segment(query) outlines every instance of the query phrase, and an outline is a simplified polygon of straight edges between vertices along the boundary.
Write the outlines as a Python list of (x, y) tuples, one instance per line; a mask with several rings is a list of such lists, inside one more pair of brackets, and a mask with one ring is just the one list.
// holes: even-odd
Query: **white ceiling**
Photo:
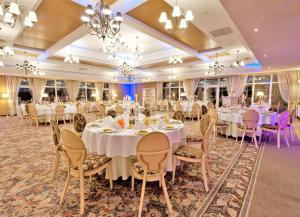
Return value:
[[(212, 55), (216, 52), (227, 52), (229, 55), (219, 57), (218, 61), (226, 67), (222, 74), (227, 75), (237, 73), (247, 73), (261, 71), (260, 66), (251, 50), (219, 0), (203, 0), (199, 1), (192, 0), (178, 1), (181, 7), (187, 9), (192, 9), (195, 19), (192, 23), (209, 36), (212, 41), (216, 42), (218, 46), (222, 48), (216, 51), (206, 52), (200, 53), (184, 46), (178, 42), (148, 27), (137, 21), (126, 16), (124, 22), (121, 27), (121, 35), (130, 47), (136, 46), (136, 36), (139, 36), (139, 44), (145, 51), (142, 60), (129, 63), (134, 67), (137, 67), (135, 74), (137, 78), (135, 82), (142, 82), (144, 77), (149, 77), (149, 81), (153, 81), (168, 80), (168, 76), (175, 76), (179, 79), (202, 77), (208, 69), (208, 65), (215, 60), (207, 58), (207, 55)], [(120, 76), (112, 69), (89, 65), (80, 64), (76, 65), (69, 65), (57, 60), (40, 59), (40, 67), (45, 72), (47, 77), (103, 81), (110, 81), (114, 78), (118, 78), (121, 82)], [(108, 55), (102, 51), (102, 40), (87, 34), (82, 34), (82, 30), (76, 40), (62, 43), (68, 45), (53, 53), (58, 56), (64, 56), (72, 51), (72, 54), (78, 55), (80, 59), (101, 64), (114, 64), (114, 61), (108, 59)], [(175, 54), (177, 54), (183, 57), (198, 57), (199, 61), (187, 62), (175, 67), (171, 66), (158, 67), (144, 70), (142, 66), (156, 63), (167, 62), (169, 57)], [(1, 73), (18, 74), (15, 69), (15, 64), (24, 61), (23, 55), (16, 55), (12, 58), (2, 60), (6, 64)], [(230, 68), (231, 63), (236, 59), (236, 50), (240, 50), (241, 58), (247, 58), (247, 67), (238, 71)], [(219, 37), (215, 37), (209, 32), (226, 27), (230, 27), (234, 33)], [(133, 0), (119, 0), (116, 9), (127, 2)], [(31, 1), (26, 1), (31, 3), (33, 7), (40, 2), (39, 0)], [(0, 30), (0, 37), (5, 37), (7, 31)], [(169, 4), (174, 5), (175, 0), (166, 0)], [(10, 39), (16, 37), (18, 33), (12, 33)], [(86, 5), (87, 0), (83, 1), (75, 1)], [(45, 52), (34, 51), (42, 56)], [(147, 0), (139, 0), (139, 3), (145, 2)], [(31, 59), (31, 61), (37, 61), (37, 59)]]

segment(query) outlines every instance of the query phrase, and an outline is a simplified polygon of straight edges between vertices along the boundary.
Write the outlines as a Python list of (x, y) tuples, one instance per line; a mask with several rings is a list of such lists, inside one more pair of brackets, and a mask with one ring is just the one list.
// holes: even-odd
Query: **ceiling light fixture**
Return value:
[[(171, 16), (168, 16), (167, 12), (163, 11), (160, 15), (159, 22), (164, 24), (164, 28), (168, 31), (170, 32), (178, 30), (183, 30), (187, 28), (190, 21), (191, 22), (194, 18), (193, 14), (191, 10), (187, 10), (185, 13), (184, 9), (180, 8), (178, 5), (178, 4), (177, 0), (176, 0), (176, 4), (172, 11), (172, 12)], [(168, 18), (171, 17), (170, 19)]]
[(183, 61), (181, 57), (176, 55), (175, 56), (171, 56), (169, 59), (169, 63), (175, 65), (183, 63)]
[(236, 61), (233, 62), (231, 66), (231, 68), (237, 69), (237, 68), (241, 67), (245, 67), (245, 62), (243, 60), (239, 60), (239, 50), (237, 50), (237, 54)]
[(140, 46), (139, 45), (139, 38), (140, 37), (136, 36), (136, 46), (133, 47), (132, 52), (133, 59), (137, 60), (141, 60), (142, 59), (142, 55), (144, 52), (143, 48)]
[(133, 70), (132, 66), (131, 68), (125, 61), (121, 64), (117, 65), (116, 70), (117, 72), (126, 77), (127, 76), (131, 75)]
[(209, 69), (208, 72), (204, 73), (209, 76), (214, 76), (220, 73), (225, 69), (224, 65), (220, 64), (219, 63), (217, 59), (218, 55), (216, 53), (216, 60), (213, 65), (209, 65)]
[(34, 65), (30, 63), (27, 59), (27, 54), (28, 53), (24, 52), (25, 58), (24, 62), (21, 64), (16, 64), (16, 65), (18, 72), (23, 73), (25, 73), (25, 75), (32, 74), (36, 73), (37, 69), (37, 66)]
[(69, 54), (65, 56), (64, 61), (66, 63), (71, 64), (75, 63), (73, 64), (79, 64), (80, 63), (79, 58), (80, 57), (70, 54)]
[(254, 32), (258, 32), (258, 29), (256, 28), (255, 27)]
[(8, 27), (14, 28), (17, 22), (18, 21), (19, 21), (22, 27), (28, 27), (30, 28), (38, 21), (36, 13), (33, 11), (29, 11), (26, 17), (26, 15), (25, 15), (27, 10), (25, 6), (20, 6), (15, 2), (6, 1), (6, 2), (0, 4), (0, 22), (1, 22), (10, 26)]
[(114, 38), (107, 40), (106, 39), (103, 45), (103, 49), (102, 47), (103, 52), (110, 54), (110, 57), (108, 58), (117, 58), (118, 54), (119, 53), (127, 49), (128, 49), (128, 47), (126, 43), (123, 39), (121, 35), (122, 34), (117, 34)]
[(0, 39), (0, 55), (1, 59), (3, 57), (9, 57), (14, 55), (14, 53), (13, 49), (6, 45), (6, 42), (2, 39)]
[(99, 38), (104, 40), (107, 38), (113, 38), (120, 30), (120, 26), (123, 20), (123, 18), (121, 12), (117, 12), (115, 16), (113, 14), (109, 6), (103, 1), (105, 0), (99, 0), (96, 4), (95, 8), (94, 9), (92, 5), (87, 5), (87, 6), (84, 13), (81, 17), (82, 22), (83, 21), (87, 28), (87, 30), (91, 35), (95, 35)]

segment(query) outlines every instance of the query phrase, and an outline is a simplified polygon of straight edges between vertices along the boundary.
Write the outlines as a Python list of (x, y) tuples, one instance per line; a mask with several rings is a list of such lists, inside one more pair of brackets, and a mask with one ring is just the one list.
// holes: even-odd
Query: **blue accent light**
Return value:
[(121, 85), (123, 96), (127, 96), (126, 95), (130, 96), (132, 101), (135, 99), (135, 84), (131, 83), (127, 84), (121, 84)]

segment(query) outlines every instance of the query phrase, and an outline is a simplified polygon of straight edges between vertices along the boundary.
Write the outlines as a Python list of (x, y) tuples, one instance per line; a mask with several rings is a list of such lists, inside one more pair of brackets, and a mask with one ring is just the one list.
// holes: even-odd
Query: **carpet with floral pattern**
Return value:
[[(25, 123), (21, 128), (16, 117), (0, 117), (0, 216), (79, 216), (79, 180), (71, 177), (71, 183), (63, 205), (59, 205), (60, 195), (63, 189), (66, 178), (66, 161), (62, 159), (57, 174), (52, 178), (52, 166), (54, 159), (54, 150), (50, 126), (41, 125), (38, 129), (34, 127), (29, 128)], [(202, 179), (201, 164), (184, 164), (183, 170), (177, 169), (175, 183), (171, 183), (171, 173), (167, 173), (166, 182), (170, 198), (174, 211), (173, 216), (193, 216), (197, 215), (212, 216), (237, 216), (241, 209), (258, 153), (252, 145), (246, 145), (241, 149), (239, 144), (235, 144), (235, 140), (222, 137), (217, 137), (216, 141), (211, 141), (209, 154), (210, 168), (209, 186), (211, 190), (219, 185), (218, 189), (213, 194), (205, 192)], [(131, 191), (131, 179), (124, 181), (120, 179), (114, 182), (114, 189), (110, 190), (108, 181), (101, 175), (93, 177), (92, 184), (86, 179), (85, 186), (85, 216), (137, 216), (139, 202), (141, 190), (141, 181), (136, 180), (135, 191)], [(156, 182), (152, 183), (147, 183), (143, 211), (143, 216), (168, 216), (167, 209), (162, 190)], [(186, 133), (196, 130), (196, 122), (186, 122)], [(207, 207), (202, 208), (206, 201)], [(66, 126), (71, 128), (70, 123)]]

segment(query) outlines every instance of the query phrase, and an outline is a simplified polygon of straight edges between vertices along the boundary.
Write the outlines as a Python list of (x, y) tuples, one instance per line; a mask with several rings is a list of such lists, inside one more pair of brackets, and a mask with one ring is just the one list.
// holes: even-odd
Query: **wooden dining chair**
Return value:
[(29, 120), (29, 114), (25, 113), (24, 112), (18, 104), (16, 107), (17, 116), (20, 121), (21, 127), (23, 127), (24, 120)]
[(224, 123), (225, 122), (218, 121), (218, 114), (216, 110), (217, 109), (211, 108), (209, 109), (208, 110), (208, 114), (211, 122), (213, 126), (213, 140), (215, 141), (217, 133), (218, 133), (218, 130), (221, 130), (221, 134), (222, 133), (226, 134), (226, 138), (228, 137), (226, 133), (226, 129), (227, 131), (228, 124)]
[(268, 132), (269, 132), (272, 134), (276, 134), (277, 136), (277, 148), (280, 148), (281, 144), (280, 139), (281, 133), (283, 132), (286, 143), (289, 148), (290, 146), (289, 142), (287, 138), (286, 131), (288, 129), (288, 125), (290, 116), (288, 111), (284, 111), (278, 115), (278, 117), (277, 124), (275, 125), (265, 124), (261, 126), (261, 130), (262, 130), (260, 138), (260, 142), (261, 142), (263, 133)]
[(115, 108), (116, 115), (120, 115), (124, 113), (124, 109), (119, 105), (118, 104)]
[(52, 131), (52, 135), (54, 146), (55, 158), (53, 166), (52, 175), (54, 177), (58, 168), (59, 163), (61, 155), (63, 154), (63, 150), (62, 146), (60, 142), (60, 129), (56, 121), (54, 120), (50, 120), (50, 124)]
[(95, 113), (96, 119), (100, 119), (105, 117), (105, 106), (102, 104), (98, 104), (95, 108)]
[(61, 197), (60, 204), (62, 204), (64, 200), (65, 195), (68, 189), (70, 178), (72, 176), (80, 179), (80, 215), (84, 214), (84, 177), (89, 177), (91, 182), (91, 176), (95, 175), (104, 170), (105, 169), (109, 173), (110, 181), (110, 188), (113, 189), (112, 174), (112, 170), (111, 159), (104, 155), (90, 154), (87, 153), (85, 145), (81, 138), (74, 132), (68, 129), (63, 129), (61, 132), (61, 139), (64, 153), (67, 159), (68, 165), (68, 173), (67, 178), (63, 192)]
[(148, 134), (141, 138), (137, 146), (136, 153), (136, 158), (132, 160), (132, 167), (131, 171), (132, 175), (132, 192), (134, 189), (134, 180), (136, 179), (143, 180), (139, 208), (138, 217), (141, 217), (142, 213), (143, 204), (146, 185), (146, 182), (151, 182), (158, 181), (162, 187), (167, 206), (170, 214), (173, 212), (171, 203), (169, 198), (165, 181), (166, 165), (168, 154), (170, 150), (170, 145), (168, 137), (164, 134), (160, 132), (155, 132)]
[(259, 121), (259, 113), (254, 110), (247, 110), (242, 116), (242, 125), (239, 125), (237, 129), (237, 133), (236, 142), (238, 141), (239, 134), (241, 131), (242, 135), (242, 139), (240, 145), (242, 146), (246, 135), (250, 135), (252, 139), (252, 143), (254, 139), (255, 146), (258, 150), (259, 147), (258, 146), (256, 135), (257, 126)]
[(201, 163), (202, 172), (205, 191), (208, 192), (209, 190), (208, 184), (208, 180), (207, 176), (209, 172), (208, 152), (209, 144), (209, 139), (211, 134), (212, 128), (212, 123), (211, 125), (210, 119), (208, 115), (204, 115), (201, 120), (200, 130), (199, 134), (201, 135), (200, 143), (201, 141), (201, 147), (197, 147), (185, 146), (186, 145), (179, 146), (173, 155), (173, 169), (172, 182), (174, 183), (175, 179), (177, 160), (194, 163)]
[(293, 125), (294, 121), (296, 117), (296, 108), (294, 108), (290, 114), (289, 117), (289, 121), (287, 125), (287, 127), (289, 131), (291, 137), (291, 141), (294, 142), (294, 138)]
[(46, 124), (46, 116), (44, 115), (39, 115), (37, 110), (35, 106), (36, 105), (30, 104), (29, 103), (28, 111), (29, 109), (30, 123), (30, 127), (32, 126), (32, 122), (34, 122), (35, 123), (37, 128), (39, 127), (39, 122), (40, 120)]
[(195, 117), (198, 122), (200, 119), (200, 113), (201, 109), (199, 104), (198, 103), (194, 103), (192, 106), (192, 110), (190, 114), (191, 115), (189, 115), (193, 122), (194, 121)]
[(65, 116), (65, 112), (64, 105), (57, 105), (55, 108), (55, 112), (53, 116), (53, 119), (58, 123), (61, 119), (64, 123), (64, 125), (66, 125)]
[(82, 134), (86, 125), (86, 119), (84, 115), (80, 113), (76, 113), (78, 114), (75, 114), (74, 118), (74, 122), (73, 124), (75, 132), (81, 137), (82, 137)]

